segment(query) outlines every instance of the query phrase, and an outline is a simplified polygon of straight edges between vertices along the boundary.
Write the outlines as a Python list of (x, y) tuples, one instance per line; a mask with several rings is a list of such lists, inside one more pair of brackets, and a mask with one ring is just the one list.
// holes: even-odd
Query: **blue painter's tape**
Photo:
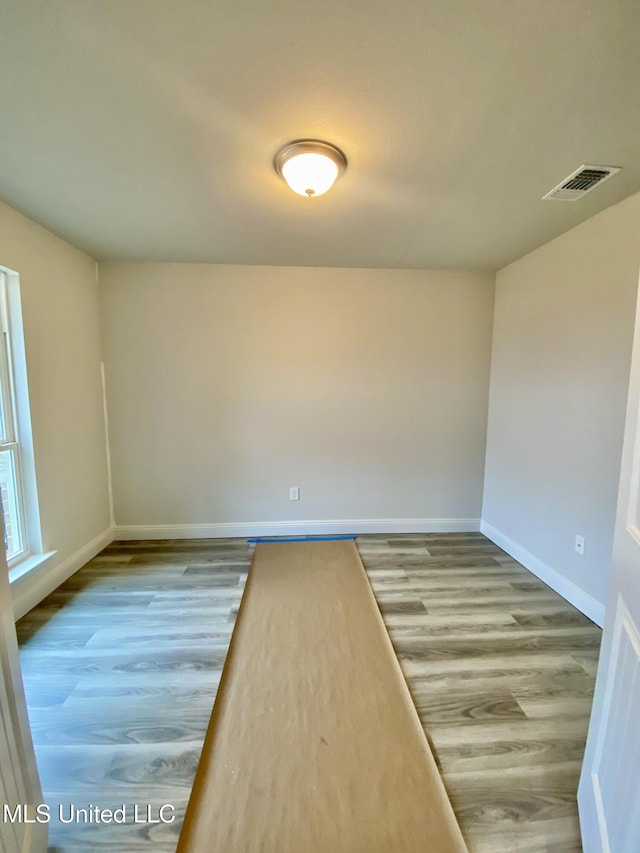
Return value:
[(246, 540), (249, 544), (260, 543), (302, 542), (315, 541), (330, 541), (355, 540), (357, 536), (351, 535), (317, 536), (310, 535), (308, 536), (286, 537), (279, 538), (275, 537), (258, 537)]

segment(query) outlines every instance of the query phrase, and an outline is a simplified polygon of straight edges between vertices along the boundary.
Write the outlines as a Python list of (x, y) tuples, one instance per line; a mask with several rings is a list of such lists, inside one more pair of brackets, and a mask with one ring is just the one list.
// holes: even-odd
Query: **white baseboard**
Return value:
[(557, 571), (539, 559), (506, 535), (483, 520), (479, 528), (483, 534), (520, 563), (600, 627), (604, 625), (605, 611), (605, 606)]
[(467, 519), (453, 518), (419, 519), (406, 519), (313, 520), (299, 521), (219, 523), (205, 524), (115, 526), (113, 537), (117, 540), (159, 539), (180, 539), (265, 536), (354, 534), (381, 533), (479, 532), (480, 528), (480, 518)]
[(113, 528), (109, 528), (103, 532), (62, 562), (52, 565), (50, 561), (17, 578), (11, 585), (15, 620), (19, 619), (109, 544), (114, 540)]

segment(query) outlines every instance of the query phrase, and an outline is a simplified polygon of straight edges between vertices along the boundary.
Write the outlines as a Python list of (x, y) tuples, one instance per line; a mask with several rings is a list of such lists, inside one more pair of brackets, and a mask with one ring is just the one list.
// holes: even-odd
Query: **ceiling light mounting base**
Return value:
[(313, 197), (325, 193), (333, 184), (338, 177), (343, 174), (347, 166), (346, 155), (336, 146), (323, 140), (313, 139), (298, 139), (285, 144), (276, 152), (273, 163), (276, 173), (284, 179), (293, 191), (302, 196)]

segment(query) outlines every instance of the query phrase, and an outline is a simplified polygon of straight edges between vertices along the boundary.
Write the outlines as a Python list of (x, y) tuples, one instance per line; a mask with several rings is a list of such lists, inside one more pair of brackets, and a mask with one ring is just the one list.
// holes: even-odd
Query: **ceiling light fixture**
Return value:
[(274, 158), (274, 170), (283, 178), (292, 190), (302, 196), (312, 197), (320, 195), (328, 191), (336, 180), (346, 169), (347, 161), (343, 152), (335, 146), (327, 142), (313, 139), (301, 139), (287, 143), (279, 149)]

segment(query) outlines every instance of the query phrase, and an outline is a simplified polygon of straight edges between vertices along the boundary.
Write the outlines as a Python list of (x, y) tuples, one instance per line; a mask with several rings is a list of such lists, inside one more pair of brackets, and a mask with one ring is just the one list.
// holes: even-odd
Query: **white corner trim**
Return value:
[(605, 616), (605, 606), (571, 581), (566, 578), (555, 569), (543, 562), (506, 535), (483, 520), (480, 525), (480, 531), (488, 538), (505, 551), (600, 627), (603, 627)]
[(264, 522), (249, 522), (171, 525), (147, 525), (115, 526), (114, 531), (114, 539), (125, 540), (150, 539), (178, 539), (301, 535), (326, 534), (407, 533), (460, 532), (477, 532), (480, 528), (480, 518), (450, 518), (414, 519), (389, 519), (319, 520)]
[(22, 574), (11, 582), (11, 588), (15, 620), (19, 619), (104, 548), (114, 540), (113, 528), (109, 528), (103, 532), (62, 562), (51, 565), (51, 560), (41, 563), (28, 572)]
[(105, 450), (107, 481), (108, 500), (111, 528), (115, 527), (114, 504), (112, 473), (112, 465), (110, 445), (106, 383), (105, 364), (103, 360), (100, 364), (103, 413), (105, 436)]

